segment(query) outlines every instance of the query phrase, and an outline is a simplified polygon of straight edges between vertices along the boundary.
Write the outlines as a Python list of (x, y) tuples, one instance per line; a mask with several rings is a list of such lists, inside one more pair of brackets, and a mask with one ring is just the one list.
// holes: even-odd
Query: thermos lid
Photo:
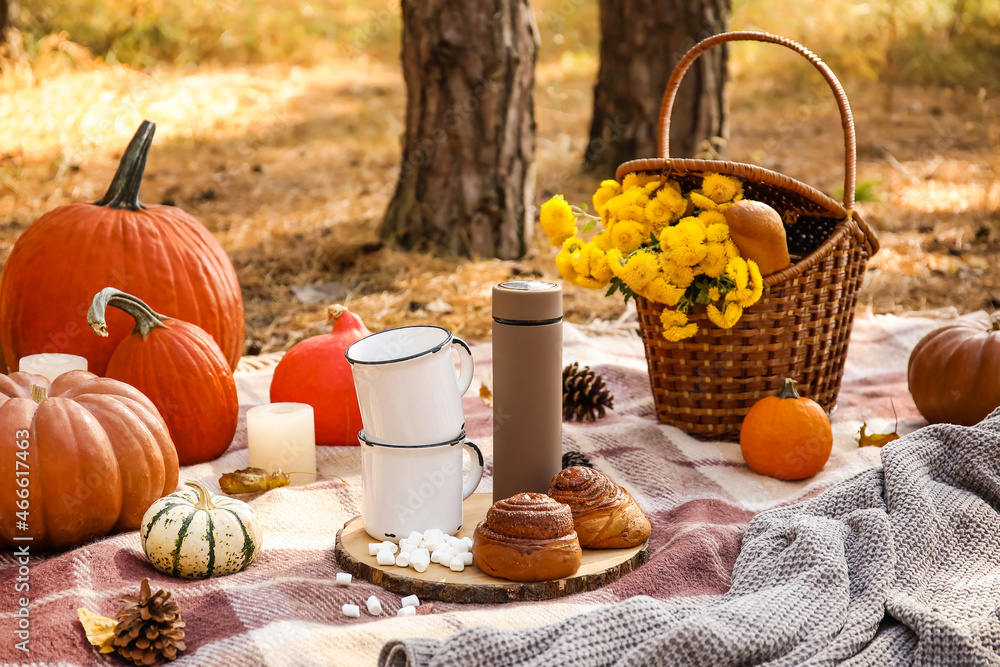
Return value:
[(551, 282), (527, 280), (514, 280), (495, 285), (492, 290), (492, 315), (495, 320), (506, 321), (543, 323), (557, 321), (563, 317), (562, 290), (560, 285)]

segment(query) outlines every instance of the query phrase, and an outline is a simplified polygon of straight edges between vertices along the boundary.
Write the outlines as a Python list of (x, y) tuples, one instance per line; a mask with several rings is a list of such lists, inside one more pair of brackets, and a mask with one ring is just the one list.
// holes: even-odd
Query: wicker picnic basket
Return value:
[[(783, 215), (793, 265), (764, 278), (764, 293), (731, 330), (719, 329), (708, 320), (703, 308), (692, 309), (688, 318), (699, 326), (699, 334), (677, 343), (664, 340), (660, 320), (663, 305), (638, 297), (637, 308), (658, 419), (703, 439), (736, 439), (746, 412), (759, 399), (779, 390), (785, 377), (795, 379), (801, 395), (814, 399), (830, 413), (835, 407), (841, 383), (857, 297), (868, 259), (878, 250), (878, 239), (854, 207), (856, 171), (856, 140), (852, 114), (842, 86), (826, 64), (806, 48), (789, 39), (765, 33), (741, 31), (711, 36), (692, 47), (674, 69), (664, 94), (659, 119), (659, 158), (627, 161), (616, 170), (617, 180), (632, 172), (660, 173), (679, 183), (684, 191), (700, 187), (703, 176), (710, 171), (740, 178), (746, 198), (766, 202)], [(676, 92), (687, 69), (705, 50), (730, 41), (758, 41), (782, 45), (804, 56), (822, 73), (837, 99), (845, 138), (845, 182), (843, 203), (785, 175), (753, 165), (715, 160), (669, 158), (670, 116)]]

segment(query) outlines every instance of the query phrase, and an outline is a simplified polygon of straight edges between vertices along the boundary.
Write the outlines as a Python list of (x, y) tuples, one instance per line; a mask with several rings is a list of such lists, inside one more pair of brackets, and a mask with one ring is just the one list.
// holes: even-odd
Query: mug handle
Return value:
[[(482, 476), (484, 469), (484, 458), (478, 446), (469, 441), (465, 441), (464, 447), (469, 448), (471, 464), (469, 475), (463, 486), (463, 500), (469, 497), (477, 488)], [(475, 455), (471, 455), (474, 450)]]
[(471, 350), (467, 343), (459, 338), (453, 336), (452, 345), (459, 353), (459, 357), (461, 365), (460, 374), (457, 383), (459, 390), (459, 396), (464, 396), (471, 385), (473, 379), (474, 363)]

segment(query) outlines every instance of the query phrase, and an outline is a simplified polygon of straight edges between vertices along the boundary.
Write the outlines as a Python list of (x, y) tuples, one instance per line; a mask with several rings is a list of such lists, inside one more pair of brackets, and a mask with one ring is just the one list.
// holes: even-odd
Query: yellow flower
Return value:
[(592, 201), (596, 212), (600, 213), (602, 208), (606, 205), (609, 200), (621, 193), (621, 187), (616, 180), (609, 179), (602, 181), (598, 189), (593, 196)]
[(697, 217), (706, 227), (718, 224), (726, 225), (726, 219), (722, 212), (711, 210), (702, 210)]
[(666, 279), (671, 283), (679, 287), (686, 288), (692, 283), (696, 275), (693, 268), (689, 266), (683, 266), (672, 260), (666, 258), (666, 256), (661, 256), (661, 268)]
[(729, 329), (733, 327), (738, 321), (742, 315), (743, 309), (735, 303), (727, 301), (725, 305), (725, 310), (721, 311), (713, 304), (707, 305), (707, 315), (710, 321), (720, 328)]
[[(706, 244), (706, 255), (700, 262), (697, 267), (698, 271), (711, 278), (716, 278), (722, 275), (726, 270), (729, 259), (725, 253), (725, 248), (724, 244), (717, 242), (710, 242)], [(712, 299), (717, 300), (718, 296)]]
[(606, 259), (609, 267), (614, 275), (620, 279), (622, 279), (624, 272), (624, 267), (626, 262), (620, 250), (616, 248), (612, 248), (606, 252)]
[(698, 328), (695, 323), (688, 323), (688, 318), (686, 314), (679, 311), (664, 309), (661, 315), (661, 323), (663, 327), (663, 335), (665, 339), (672, 342), (676, 342), (693, 336), (697, 334)]
[(568, 238), (575, 236), (578, 232), (576, 225), (576, 218), (570, 206), (561, 195), (556, 195), (542, 205), (540, 213), (540, 222), (543, 229), (549, 237), (553, 246), (560, 246)]
[(593, 237), (591, 242), (600, 249), (606, 253), (612, 247), (612, 235), (606, 231), (602, 231)]
[(748, 276), (748, 284), (741, 288), (739, 285), (727, 295), (727, 299), (735, 303), (744, 308), (751, 306), (761, 298), (763, 290), (763, 280), (758, 266), (754, 260), (746, 260)]
[(645, 213), (648, 220), (655, 225), (668, 224), (678, 220), (686, 211), (687, 203), (678, 191), (671, 187), (665, 187), (659, 190), (645, 207)]
[(749, 271), (747, 263), (742, 257), (737, 257), (732, 259), (728, 262), (726, 272), (734, 282), (737, 289), (746, 289), (749, 281)]
[(706, 230), (706, 239), (709, 243), (713, 242), (723, 243), (730, 238), (728, 225), (724, 222), (720, 224), (710, 224)]
[(709, 298), (712, 302), (717, 301), (721, 298), (721, 293), (718, 287), (710, 287), (709, 290)]
[(557, 269), (562, 277), (569, 282), (575, 282), (578, 275), (573, 266), (573, 254), (562, 249), (556, 256), (555, 261)]
[(645, 209), (640, 204), (626, 204), (621, 207), (618, 213), (618, 220), (623, 221), (630, 220), (641, 224), (646, 221)]
[(570, 254), (579, 251), (584, 245), (584, 241), (576, 236), (572, 236), (563, 241), (561, 249), (562, 251)]
[(657, 275), (646, 285), (641, 294), (649, 300), (671, 306), (676, 306), (680, 299), (685, 293), (686, 289), (672, 284), (661, 275)]
[(702, 189), (703, 194), (717, 204), (733, 201), (738, 196), (742, 196), (743, 192), (743, 187), (741, 183), (738, 179), (728, 176), (720, 174), (707, 174), (703, 180)]
[[(594, 288), (606, 286), (612, 276), (612, 271), (608, 264), (605, 252), (592, 242), (584, 245), (573, 257), (573, 267), (578, 275), (576, 281), (581, 286)], [(586, 279), (586, 284), (582, 279)]]
[(726, 257), (730, 260), (741, 257), (739, 249), (731, 238), (724, 240), (723, 244), (725, 249)]
[(660, 245), (664, 252), (675, 247), (702, 244), (706, 239), (706, 232), (705, 228), (698, 219), (690, 216), (680, 220), (677, 224), (663, 229), (659, 237)]
[(699, 264), (707, 255), (707, 244), (703, 243), (684, 245), (671, 247), (667, 253), (670, 259), (682, 266), (689, 267), (693, 267)]
[(612, 245), (626, 255), (639, 248), (646, 239), (644, 227), (640, 223), (629, 220), (621, 220), (613, 225), (613, 227), (610, 231)]
[(688, 196), (695, 207), (704, 210), (717, 210), (718, 208), (717, 204), (711, 199), (696, 191), (691, 191)]
[(636, 292), (640, 292), (660, 271), (659, 261), (653, 253), (643, 251), (631, 255), (627, 260), (620, 277), (627, 286)]
[(623, 179), (622, 184), (623, 190), (628, 190), (631, 188), (641, 188), (652, 182), (658, 182), (660, 178), (660, 175), (655, 173), (650, 174), (638, 172), (628, 173)]

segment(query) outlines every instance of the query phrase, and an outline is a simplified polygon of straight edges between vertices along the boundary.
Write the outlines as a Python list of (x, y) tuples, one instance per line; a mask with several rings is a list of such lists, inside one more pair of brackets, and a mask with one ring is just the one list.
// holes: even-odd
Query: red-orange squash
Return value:
[(44, 377), (26, 373), (0, 374), (0, 518), (0, 550), (29, 545), (32, 550), (67, 549), (110, 533), (138, 529), (144, 514), (153, 501), (175, 490), (178, 480), (178, 461), (166, 427), (156, 408), (140, 391), (124, 383), (82, 371), (70, 371), (49, 382)]
[(244, 313), (241, 291), (231, 261), (213, 235), (192, 216), (173, 206), (139, 204), (138, 194), (155, 125), (145, 120), (126, 150), (106, 196), (95, 203), (78, 202), (56, 208), (40, 217), (18, 238), (5, 265), (0, 283), (0, 340), (6, 368), (16, 369), (19, 358), (35, 353), (56, 352), (86, 356), (89, 370), (103, 376), (109, 359), (128, 329), (129, 321), (123, 313), (112, 313), (109, 327), (113, 334), (105, 340), (88, 334), (83, 323), (93, 295), (108, 284), (143, 298), (154, 308), (200, 326), (215, 339), (232, 369), (238, 363), (244, 343)]
[(270, 401), (275, 402), (297, 402), (313, 406), (317, 445), (359, 445), (357, 435), (362, 426), (361, 415), (350, 366), (345, 357), (346, 350), (354, 342), (371, 334), (359, 317), (339, 304), (328, 308), (328, 318), (334, 324), (331, 333), (314, 336), (299, 342), (286, 353), (275, 369), (270, 390)]
[(113, 288), (106, 288), (95, 296), (86, 318), (97, 335), (107, 335), (105, 314), (109, 305), (122, 310), (134, 319), (134, 329), (118, 345), (107, 366), (107, 376), (129, 384), (143, 392), (158, 409), (166, 422), (181, 466), (191, 465), (215, 459), (229, 447), (236, 431), (239, 409), (235, 380), (227, 361), (211, 337), (195, 325), (155, 313), (142, 300)]
[(828, 416), (818, 403), (797, 393), (793, 379), (786, 379), (784, 385), (777, 395), (763, 398), (753, 405), (743, 420), (740, 433), (741, 450), (745, 461), (752, 470), (760, 474), (786, 480), (798, 480), (813, 476), (824, 467), (831, 453), (833, 441), (832, 429)]
[(928, 422), (973, 425), (981, 421), (1000, 405), (1000, 310), (992, 315), (988, 324), (968, 320), (944, 326), (931, 332), (918, 342), (911, 353), (908, 364), (908, 387), (917, 408)]

